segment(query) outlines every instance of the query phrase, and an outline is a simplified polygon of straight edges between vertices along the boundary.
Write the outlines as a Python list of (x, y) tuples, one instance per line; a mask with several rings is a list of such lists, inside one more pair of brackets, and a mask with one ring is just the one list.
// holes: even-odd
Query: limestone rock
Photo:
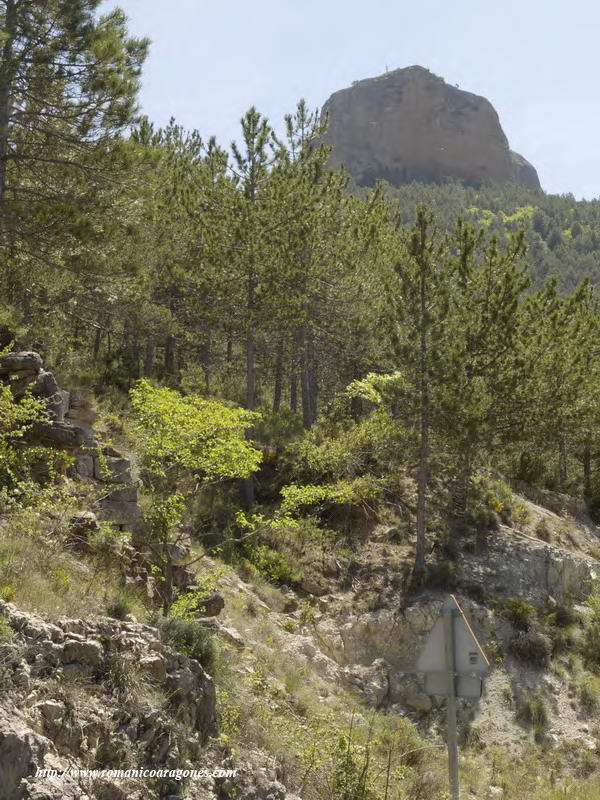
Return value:
[(21, 780), (27, 776), (35, 773), (37, 767), (43, 765), (44, 756), (51, 746), (49, 740), (44, 737), (34, 733), (16, 711), (10, 715), (4, 708), (0, 708), (0, 798), (8, 799), (18, 797), (18, 791)]
[(16, 352), (8, 353), (0, 357), (0, 375), (7, 375), (14, 372), (23, 371), (31, 371), (35, 373), (39, 372), (42, 367), (42, 358), (38, 353), (30, 351)]
[(31, 439), (47, 446), (63, 449), (70, 450), (78, 448), (82, 446), (84, 442), (84, 435), (82, 430), (76, 427), (60, 422), (49, 423), (43, 422), (35, 422), (32, 428)]
[(140, 668), (158, 682), (163, 683), (166, 679), (167, 674), (166, 667), (166, 663), (164, 658), (157, 654), (152, 654), (142, 658), (139, 663)]
[(63, 659), (65, 663), (82, 663), (96, 665), (100, 664), (102, 660), (103, 650), (101, 644), (95, 640), (79, 641), (76, 639), (68, 639), (63, 646)]
[(333, 167), (343, 163), (359, 185), (372, 185), (377, 179), (384, 179), (395, 185), (412, 181), (439, 182), (448, 179), (457, 179), (476, 186), (488, 181), (519, 183), (531, 189), (540, 189), (540, 183), (535, 168), (521, 156), (511, 151), (495, 110), (488, 100), (445, 83), (442, 79), (420, 65), (392, 71), (371, 79), (357, 81), (351, 87), (335, 92), (324, 105), (323, 113), (328, 119), (328, 129), (324, 140), (333, 147), (331, 161)]
[(389, 688), (388, 676), (389, 666), (384, 659), (376, 659), (370, 666), (354, 665), (345, 669), (343, 673), (344, 678), (347, 684), (356, 688), (360, 691), (367, 703), (375, 708), (379, 707), (388, 694)]
[(58, 384), (52, 372), (42, 371), (37, 376), (32, 386), (31, 390), (34, 395), (38, 395), (44, 397), (50, 397), (59, 392)]

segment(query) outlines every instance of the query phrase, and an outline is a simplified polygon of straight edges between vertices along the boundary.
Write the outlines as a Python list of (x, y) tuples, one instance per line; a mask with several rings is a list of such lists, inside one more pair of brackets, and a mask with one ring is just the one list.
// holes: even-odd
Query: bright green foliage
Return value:
[(173, 574), (174, 559), (173, 548), (182, 538), (181, 524), (186, 510), (186, 501), (206, 482), (247, 476), (260, 466), (262, 455), (243, 435), (256, 415), (238, 408), (196, 396), (184, 397), (177, 391), (164, 387), (156, 387), (146, 380), (140, 380), (129, 393), (137, 422), (136, 431), (142, 466), (152, 500), (151, 508), (147, 516), (148, 528), (147, 544), (151, 552), (164, 612), (168, 613), (174, 599)]
[(262, 455), (244, 436), (245, 429), (257, 418), (256, 414), (215, 401), (196, 396), (184, 397), (177, 391), (164, 387), (156, 387), (146, 380), (140, 380), (130, 394), (137, 422), (136, 433), (144, 466), (153, 477), (168, 480), (175, 474), (187, 471), (204, 480), (246, 477), (259, 467)]
[(0, 391), (0, 508), (7, 507), (16, 502), (20, 505), (27, 505), (35, 501), (40, 489), (31, 480), (31, 469), (34, 463), (48, 461), (48, 450), (42, 447), (23, 447), (21, 441), (36, 421), (46, 419), (44, 402), (27, 394), (20, 402), (14, 401), (9, 386), (1, 386)]
[(280, 506), (284, 512), (298, 512), (302, 507), (311, 506), (321, 506), (326, 504), (341, 505), (362, 505), (377, 498), (380, 494), (380, 489), (373, 480), (364, 477), (349, 481), (340, 481), (335, 484), (305, 485), (292, 484), (282, 488), (281, 493), (283, 500)]

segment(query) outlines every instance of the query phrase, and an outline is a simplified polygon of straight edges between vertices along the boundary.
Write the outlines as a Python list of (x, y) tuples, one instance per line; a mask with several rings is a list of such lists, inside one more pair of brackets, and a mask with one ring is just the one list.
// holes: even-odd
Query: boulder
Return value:
[(96, 666), (102, 662), (103, 654), (103, 649), (99, 641), (89, 640), (80, 641), (76, 639), (68, 639), (63, 646), (63, 663), (73, 663), (90, 664)]
[(167, 674), (167, 669), (165, 659), (156, 653), (142, 658), (139, 663), (140, 668), (154, 680), (161, 684), (165, 682)]
[(37, 374), (37, 375), (31, 389), (32, 393), (43, 397), (51, 397), (59, 392), (59, 386), (52, 372), (42, 371)]
[(441, 182), (451, 178), (476, 186), (488, 181), (519, 183), (531, 189), (541, 189), (535, 168), (521, 156), (511, 151), (495, 110), (488, 100), (450, 85), (423, 67), (414, 66), (391, 71), (377, 77), (354, 82), (351, 87), (335, 92), (323, 106), (323, 116), (327, 116), (328, 124), (325, 141), (332, 146), (331, 163), (334, 168), (343, 163), (359, 185), (372, 185), (380, 178), (396, 185), (412, 181)]
[(19, 797), (19, 789), (22, 779), (35, 773), (37, 768), (43, 765), (45, 755), (51, 747), (50, 741), (44, 737), (34, 733), (16, 711), (10, 715), (5, 708), (0, 708), (0, 798), (8, 800)]
[(95, 458), (94, 469), (94, 478), (108, 483), (123, 484), (131, 482), (131, 477), (130, 470), (131, 464), (130, 460), (122, 457), (103, 456)]
[(356, 665), (348, 667), (343, 671), (343, 677), (348, 685), (359, 690), (368, 704), (376, 708), (380, 706), (388, 694), (389, 688), (388, 674), (389, 670), (389, 664), (383, 659), (376, 659), (370, 666)]
[(307, 593), (319, 597), (328, 593), (328, 588), (323, 585), (316, 579), (310, 576), (306, 576), (302, 579), (301, 588)]
[(46, 398), (46, 407), (53, 420), (57, 422), (64, 422), (65, 407), (64, 393), (59, 391)]
[(38, 353), (31, 351), (24, 351), (22, 352), (13, 352), (0, 356), (0, 375), (4, 376), (15, 372), (24, 371), (32, 372), (36, 374), (42, 369), (43, 359)]
[(37, 421), (33, 426), (29, 437), (44, 445), (60, 449), (73, 450), (81, 447), (84, 443), (84, 434), (82, 430), (78, 428), (63, 422), (46, 423)]

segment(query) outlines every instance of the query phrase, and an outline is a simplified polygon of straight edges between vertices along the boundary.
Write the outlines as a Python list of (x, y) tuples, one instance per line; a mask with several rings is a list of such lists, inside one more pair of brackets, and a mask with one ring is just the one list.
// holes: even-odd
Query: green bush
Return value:
[(516, 511), (514, 496), (509, 486), (505, 482), (480, 473), (473, 478), (470, 485), (465, 518), (467, 523), (474, 527), (478, 531), (483, 532), (497, 529), (500, 521), (507, 525), (512, 521)]
[(13, 635), (13, 631), (7, 621), (4, 617), (0, 617), (0, 644), (9, 641)]
[(515, 471), (515, 478), (528, 484), (534, 486), (539, 486), (543, 484), (545, 479), (546, 471), (545, 461), (543, 457), (537, 453), (523, 452), (520, 457), (518, 465)]
[(517, 597), (510, 597), (504, 604), (504, 613), (514, 627), (520, 631), (528, 631), (530, 628), (536, 616), (536, 612), (534, 607)]
[(266, 545), (253, 542), (251, 544), (247, 541), (243, 548), (244, 556), (268, 582), (278, 585), (292, 585), (298, 581), (300, 576), (298, 571), (288, 560), (282, 553), (271, 548)]
[(199, 621), (187, 618), (173, 616), (160, 619), (159, 626), (163, 636), (170, 646), (187, 656), (198, 661), (208, 672), (212, 672), (216, 658), (216, 647), (213, 634), (203, 625)]
[(119, 594), (107, 603), (106, 611), (109, 617), (119, 620), (124, 620), (132, 611), (132, 603), (131, 598), (124, 594)]

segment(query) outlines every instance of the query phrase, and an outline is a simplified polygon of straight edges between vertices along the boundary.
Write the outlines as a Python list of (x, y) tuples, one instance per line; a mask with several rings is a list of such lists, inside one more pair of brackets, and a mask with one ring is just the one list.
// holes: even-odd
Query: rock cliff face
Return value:
[(536, 169), (521, 156), (511, 151), (495, 110), (487, 99), (446, 84), (444, 80), (418, 65), (393, 71), (377, 77), (355, 82), (351, 87), (334, 93), (324, 105), (323, 113), (328, 115), (328, 129), (325, 139), (333, 147), (331, 161), (336, 166), (343, 163), (359, 185), (371, 185), (378, 179), (384, 179), (395, 185), (411, 181), (439, 182), (448, 179), (458, 179), (475, 186), (487, 181), (519, 183), (533, 189), (541, 189)]

